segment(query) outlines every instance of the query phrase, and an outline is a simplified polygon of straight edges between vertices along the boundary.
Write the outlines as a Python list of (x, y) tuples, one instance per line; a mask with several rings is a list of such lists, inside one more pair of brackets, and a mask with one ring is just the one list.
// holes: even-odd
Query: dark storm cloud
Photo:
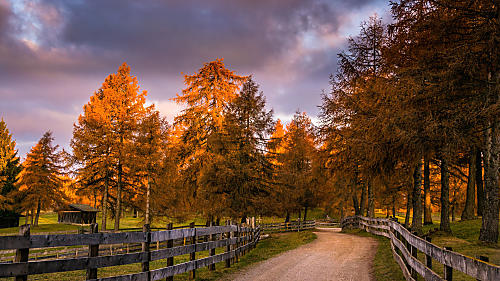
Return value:
[(345, 45), (346, 29), (356, 28), (374, 8), (387, 5), (386, 0), (185, 0), (103, 0), (12, 0), (0, 0), (0, 113), (6, 120), (20, 143), (25, 144), (22, 153), (48, 129), (53, 129), (59, 143), (66, 146), (71, 134), (71, 123), (75, 121), (83, 105), (108, 74), (115, 71), (124, 60), (132, 67), (132, 73), (138, 77), (141, 87), (149, 91), (148, 100), (156, 101), (160, 109), (174, 112), (179, 109), (168, 100), (182, 89), (182, 73), (194, 73), (204, 62), (223, 57), (229, 68), (240, 74), (254, 74), (266, 96), (270, 107), (274, 107), (278, 116), (292, 115), (298, 108), (314, 115), (320, 100), (321, 90), (328, 87), (328, 76), (336, 69), (336, 53)]
[(179, 72), (179, 69), (190, 69), (201, 62), (218, 57), (224, 57), (235, 65), (250, 69), (261, 66), (267, 59), (278, 56), (285, 50), (295, 45), (299, 33), (318, 26), (324, 26), (334, 30), (338, 25), (336, 12), (323, 2), (311, 0), (271, 1), (227, 1), (87, 1), (62, 8), (67, 14), (67, 20), (62, 39), (65, 43), (88, 47), (96, 53), (112, 50), (111, 56), (121, 58), (126, 54), (131, 63), (145, 65), (156, 69), (163, 69)]

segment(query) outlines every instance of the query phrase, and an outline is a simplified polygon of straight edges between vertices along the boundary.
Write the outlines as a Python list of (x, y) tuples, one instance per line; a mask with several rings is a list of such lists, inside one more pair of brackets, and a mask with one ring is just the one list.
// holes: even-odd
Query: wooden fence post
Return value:
[[(430, 256), (426, 254), (425, 260), (426, 264), (426, 266), (430, 269), (432, 269), (432, 260), (431, 256)], [(426, 236), (425, 240), (430, 243), (432, 243), (432, 240), (430, 236)]]
[[(416, 259), (418, 259), (418, 251), (416, 247), (414, 247), (408, 240), (407, 244), (408, 242), (409, 249), (412, 256)], [(412, 268), (411, 273), (412, 277), (416, 280), (417, 280), (418, 274), (416, 270)], [(416, 236), (417, 236), (417, 233), (415, 232), (411, 233)]]
[(143, 232), (146, 233), (146, 241), (142, 243), (142, 252), (146, 254), (146, 260), (142, 262), (142, 272), (148, 272), (147, 275), (147, 280), (151, 280), (150, 271), (150, 265), (151, 255), (150, 251), (151, 235), (150, 225), (148, 224), (144, 224), (143, 227)]
[[(16, 252), (15, 258), (15, 262), (28, 262), (29, 256), (29, 247), (27, 248), (17, 249)], [(21, 225), (19, 228), (19, 236), (21, 236), (29, 242), (30, 238), (30, 225), (28, 224), (24, 224), (26, 225)], [(18, 275), (20, 276), (16, 276), (15, 280), (18, 281), (27, 281), (28, 279), (28, 275)]]
[[(485, 256), (480, 256), (476, 258), (478, 258), (478, 259), (485, 262), (489, 262), (489, 257)], [(478, 279), (476, 280), (480, 281), (482, 280)]]
[[(99, 254), (99, 246), (98, 244), (96, 245), (89, 245), (88, 256), (89, 258), (93, 257), (97, 257)], [(87, 268), (86, 276), (86, 280), (97, 279), (97, 268), (93, 268), (89, 267), (90, 268)], [(90, 233), (98, 233), (98, 223), (94, 223), (90, 225)]]
[[(227, 238), (226, 253), (228, 253), (229, 257), (227, 257), (226, 262), (226, 268), (229, 268), (231, 265), (231, 260), (230, 255), (231, 251), (231, 247), (230, 243), (231, 239), (231, 231), (230, 231), (226, 233)], [(226, 223), (227, 226), (229, 226), (231, 221), (227, 220)]]
[[(444, 265), (444, 279), (448, 281), (452, 281), (453, 275), (453, 271), (452, 267), (451, 267)], [(450, 247), (445, 247), (446, 250), (452, 251), (452, 248)]]
[[(211, 248), (209, 252), (210, 256), (215, 256), (216, 252), (216, 250), (214, 247), (212, 250)], [(216, 266), (214, 262), (213, 264), (209, 265), (209, 270), (214, 271), (216, 268)], [(219, 234), (212, 234), (211, 237), (211, 241), (217, 241), (217, 235)], [(213, 221), (209, 224), (212, 226), (218, 226), (218, 223), (215, 223), (215, 225)]]
[[(167, 266), (173, 266), (174, 264), (174, 257), (171, 257), (167, 258)], [(172, 248), (174, 240), (170, 239), (171, 240), (167, 240), (167, 248)], [(167, 230), (172, 230), (173, 228), (173, 223), (168, 223), (167, 226)], [(170, 276), (166, 278), (166, 281), (173, 281), (173, 276)]]
[(237, 263), (238, 261), (239, 253), (238, 248), (239, 248), (241, 243), (240, 240), (240, 234), (241, 236), (240, 229), (240, 225), (237, 224), (237, 231), (235, 232), (236, 240), (237, 241), (235, 247), (235, 253), (234, 262), (232, 263)]
[[(192, 238), (191, 239), (191, 244), (194, 245), (194, 253), (193, 251), (190, 255), (190, 261), (195, 261), (196, 259), (196, 229), (194, 229), (194, 234)], [(196, 269), (193, 269), (190, 274), (190, 278), (194, 280), (196, 277)], [(191, 222), (189, 226), (191, 228), (195, 228), (195, 222)]]

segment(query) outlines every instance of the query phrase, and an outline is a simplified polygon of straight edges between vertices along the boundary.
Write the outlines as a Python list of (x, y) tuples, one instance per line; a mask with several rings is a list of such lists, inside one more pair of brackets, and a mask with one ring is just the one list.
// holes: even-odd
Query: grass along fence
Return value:
[[(207, 267), (214, 271), (216, 263), (225, 261), (227, 267), (238, 261), (238, 257), (254, 248), (260, 237), (260, 229), (233, 225), (202, 227), (196, 228), (193, 222), (190, 228), (159, 231), (151, 231), (148, 225), (144, 226), (143, 231), (137, 232), (103, 233), (98, 232), (97, 224), (92, 225), (90, 234), (30, 235), (30, 225), (22, 225), (17, 236), (0, 236), (0, 250), (17, 250), (14, 262), (0, 263), (0, 277), (14, 277), (18, 280), (26, 280), (29, 275), (80, 270), (86, 270), (86, 280), (159, 280), (190, 271), (192, 276), (196, 276), (196, 269)], [(52, 247), (80, 246), (78, 245), (87, 245), (87, 256), (83, 257), (37, 261), (29, 261), (30, 249), (37, 250)], [(98, 279), (97, 272), (99, 268), (130, 264), (141, 263), (142, 272)], [(141, 244), (140, 251), (134, 252), (135, 248), (127, 253), (110, 255), (102, 255), (101, 249), (110, 244)], [(166, 259), (165, 267), (153, 270), (149, 268), (149, 262)], [(190, 254), (190, 261), (174, 265), (173, 257)], [(209, 251), (209, 256), (201, 259), (196, 259), (196, 252)], [(224, 252), (216, 255), (215, 248), (225, 248)], [(157, 250), (152, 250), (155, 244)]]
[[(453, 280), (453, 270), (458, 270), (478, 280), (500, 280), (500, 266), (492, 264), (454, 252), (449, 248), (442, 248), (413, 234), (397, 222), (387, 219), (370, 218), (358, 216), (344, 218), (341, 222), (341, 228), (359, 228), (376, 235), (384, 236), (390, 239), (392, 252), (394, 258), (401, 268), (406, 280), (417, 280), (419, 274), (426, 280)], [(444, 276), (442, 277), (432, 270), (432, 259), (433, 259), (444, 265)], [(418, 258), (418, 252), (425, 254), (425, 263), (421, 262)]]

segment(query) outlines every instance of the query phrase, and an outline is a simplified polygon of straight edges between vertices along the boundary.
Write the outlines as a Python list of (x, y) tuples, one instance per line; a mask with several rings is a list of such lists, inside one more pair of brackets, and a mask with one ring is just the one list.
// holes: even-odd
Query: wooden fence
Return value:
[[(397, 222), (387, 219), (380, 219), (355, 216), (343, 219), (341, 223), (342, 228), (348, 228), (350, 227), (363, 229), (368, 232), (378, 235), (384, 236), (390, 239), (392, 251), (394, 258), (401, 268), (406, 280), (417, 280), (417, 275), (421, 276), (426, 280), (453, 280), (453, 270), (458, 270), (478, 280), (500, 280), (500, 266), (495, 265), (451, 251), (451, 249), (442, 248), (424, 239), (413, 234)], [(433, 259), (444, 265), (444, 276), (442, 277), (432, 270), (432, 259)], [(425, 263), (421, 262), (418, 258), (418, 252), (425, 254)]]
[(313, 220), (306, 221), (302, 221), (298, 220), (300, 221), (294, 221), (279, 223), (260, 224), (259, 227), (263, 230), (261, 231), (270, 232), (280, 232), (299, 231), (303, 230), (312, 229), (316, 227), (316, 222)]
[[(15, 262), (0, 263), (0, 277), (16, 277), (16, 280), (26, 280), (29, 275), (41, 274), (79, 270), (86, 270), (86, 280), (100, 280), (104, 281), (119, 280), (158, 280), (168, 278), (189, 271), (194, 278), (197, 269), (208, 266), (211, 270), (215, 269), (214, 265), (219, 262), (225, 261), (227, 267), (236, 261), (239, 257), (255, 247), (260, 237), (261, 229), (235, 225), (215, 226), (195, 228), (193, 223), (189, 229), (175, 229), (160, 231), (151, 231), (147, 224), (141, 232), (130, 232), (108, 233), (98, 232), (97, 224), (92, 224), (91, 233), (85, 234), (30, 235), (30, 225), (22, 225), (18, 236), (0, 236), (0, 250), (16, 250)], [(62, 259), (35, 261), (29, 261), (30, 249), (40, 249), (52, 247), (78, 246), (79, 245), (87, 245), (87, 256)], [(98, 279), (97, 272), (99, 268), (129, 264), (142, 263), (142, 272)], [(125, 244), (141, 244), (140, 250), (133, 252), (129, 247), (127, 253), (104, 255), (98, 253), (107, 245)], [(166, 259), (165, 267), (153, 270), (149, 268), (149, 262)], [(173, 257), (190, 254), (190, 261), (174, 265)], [(209, 257), (196, 259), (196, 252), (209, 251)], [(214, 249), (223, 247), (225, 251), (217, 255)], [(156, 250), (152, 250), (151, 245), (156, 245)], [(175, 247), (175, 242), (180, 245)]]

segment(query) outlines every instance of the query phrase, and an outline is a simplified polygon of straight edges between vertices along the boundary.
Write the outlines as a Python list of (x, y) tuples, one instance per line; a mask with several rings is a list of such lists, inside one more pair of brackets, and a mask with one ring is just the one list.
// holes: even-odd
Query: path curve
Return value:
[(269, 281), (274, 280), (313, 281), (320, 281), (324, 280), (333, 281), (369, 281), (374, 280), (372, 272), (372, 265), (377, 246), (377, 241), (372, 238), (340, 233), (340, 229), (324, 228), (315, 230), (317, 239), (312, 242), (259, 263), (241, 271), (232, 276), (227, 280), (244, 281)]

